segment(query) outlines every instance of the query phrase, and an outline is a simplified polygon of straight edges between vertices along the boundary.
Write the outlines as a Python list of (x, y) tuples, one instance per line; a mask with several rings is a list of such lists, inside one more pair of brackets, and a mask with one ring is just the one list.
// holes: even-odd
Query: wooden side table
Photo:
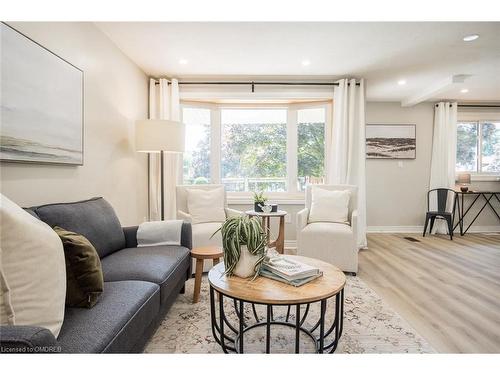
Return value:
[(203, 268), (203, 264), (205, 259), (212, 259), (213, 264), (214, 266), (218, 264), (220, 259), (223, 255), (223, 251), (221, 247), (213, 246), (207, 246), (205, 247), (201, 247), (195, 248), (191, 250), (191, 256), (196, 259), (195, 276), (195, 281), (193, 297), (193, 303), (197, 303), (199, 299), (202, 277)]
[[(265, 213), (263, 212), (257, 212), (253, 210), (250, 210), (245, 212), (248, 216), (252, 217), (254, 216), (262, 218), (262, 225), (263, 229), (267, 231), (268, 241), (268, 247), (276, 247), (276, 251), (283, 255), (284, 251), (284, 240), (285, 216), (287, 215), (287, 211), (279, 210), (276, 212)], [(279, 231), (278, 236), (275, 241), (270, 241), (270, 218), (275, 217), (279, 218)]]

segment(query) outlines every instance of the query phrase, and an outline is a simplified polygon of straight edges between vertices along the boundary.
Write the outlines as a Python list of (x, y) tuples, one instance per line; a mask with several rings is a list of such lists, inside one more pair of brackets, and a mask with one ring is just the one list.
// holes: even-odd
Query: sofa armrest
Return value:
[[(191, 250), (192, 248), (192, 232), (191, 223), (184, 221), (182, 225), (181, 234), (181, 245)], [(131, 248), (137, 247), (137, 234), (138, 226), (133, 226), (129, 227), (123, 227), (124, 235), (125, 233), (126, 247)]]
[(132, 226), (128, 227), (124, 227), (122, 228), (125, 236), (126, 244), (126, 248), (132, 248), (137, 247), (137, 234), (138, 226)]
[(0, 350), (2, 354), (13, 353), (57, 353), (61, 352), (61, 347), (57, 342), (55, 337), (48, 329), (35, 326), (4, 326), (0, 326)]
[(189, 214), (181, 210), (178, 210), (177, 213), (177, 218), (186, 222), (192, 223), (192, 216)]
[(192, 248), (192, 227), (190, 222), (184, 221), (182, 225), (181, 234), (181, 246), (183, 246), (189, 249), (190, 251)]
[(245, 214), (241, 211), (229, 208), (226, 207), (225, 210), (226, 218), (230, 218), (235, 217), (242, 216)]
[(307, 225), (309, 213), (309, 209), (307, 208), (305, 208), (303, 209), (297, 213), (297, 233), (299, 232)]
[(357, 232), (358, 230), (358, 212), (357, 210), (353, 210), (351, 214), (350, 226), (351, 226), (356, 244), (357, 244), (358, 238)]

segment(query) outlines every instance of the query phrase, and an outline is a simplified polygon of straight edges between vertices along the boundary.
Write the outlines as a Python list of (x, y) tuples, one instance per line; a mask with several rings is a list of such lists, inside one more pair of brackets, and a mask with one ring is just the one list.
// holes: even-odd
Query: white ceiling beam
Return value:
[(461, 74), (451, 76), (443, 80), (436, 82), (435, 84), (420, 92), (403, 100), (401, 103), (402, 107), (410, 107), (430, 99), (435, 98), (439, 94), (449, 89), (455, 85), (463, 83), (470, 75)]

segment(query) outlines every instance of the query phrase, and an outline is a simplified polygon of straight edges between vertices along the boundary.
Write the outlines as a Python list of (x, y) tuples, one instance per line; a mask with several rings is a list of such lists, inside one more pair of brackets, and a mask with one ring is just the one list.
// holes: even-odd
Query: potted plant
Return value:
[(265, 195), (264, 197), (264, 193), (261, 191), (260, 193), (254, 192), (254, 196), (253, 194), (254, 200), (254, 211), (257, 212), (263, 212), (262, 207), (263, 206), (264, 206), (268, 198)]
[(230, 276), (235, 275), (244, 278), (258, 275), (262, 263), (266, 254), (266, 247), (267, 239), (259, 220), (256, 217), (238, 216), (227, 219), (216, 233), (220, 230), (222, 235), (222, 240), (224, 255), (225, 274)]

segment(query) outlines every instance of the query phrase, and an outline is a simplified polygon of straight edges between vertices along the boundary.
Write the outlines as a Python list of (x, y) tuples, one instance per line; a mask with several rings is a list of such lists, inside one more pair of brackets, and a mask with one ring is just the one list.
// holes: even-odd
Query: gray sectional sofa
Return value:
[(192, 244), (190, 223), (184, 223), (182, 227), (181, 246), (162, 246), (138, 248), (136, 238), (137, 227), (122, 228), (113, 208), (102, 198), (94, 198), (89, 200), (71, 203), (52, 204), (29, 208), (28, 212), (51, 226), (58, 226), (84, 235), (94, 245), (101, 259), (105, 284), (103, 293), (94, 308), (66, 308), (62, 329), (57, 339), (46, 329), (40, 327), (18, 326), (0, 326), (0, 344), (3, 353), (12, 352), (32, 352), (101, 353), (117, 353), (140, 352), (161, 321), (179, 293), (183, 293), (185, 281), (191, 276), (191, 266), (190, 251)]

